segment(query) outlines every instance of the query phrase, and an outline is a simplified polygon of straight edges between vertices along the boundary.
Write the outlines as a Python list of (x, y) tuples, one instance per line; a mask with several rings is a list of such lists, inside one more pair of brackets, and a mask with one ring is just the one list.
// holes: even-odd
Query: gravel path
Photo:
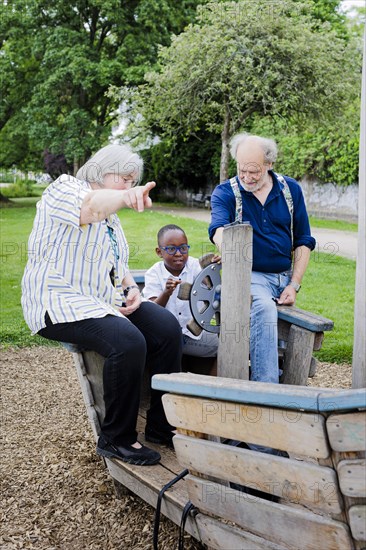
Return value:
[[(102, 460), (96, 455), (93, 437), (88, 422), (71, 355), (61, 348), (35, 347), (2, 349), (2, 375), (3, 403), (2, 407), (3, 449), (1, 462), (2, 496), (0, 539), (0, 550), (32, 549), (37, 550), (152, 550), (153, 508), (134, 496), (116, 499), (112, 481), (104, 467)], [(351, 367), (347, 365), (320, 364), (317, 375), (310, 381), (312, 385), (328, 387), (351, 387)], [(171, 550), (177, 547), (178, 528), (172, 523), (163, 518), (160, 528), (159, 549)], [(185, 550), (197, 550), (203, 547), (187, 536)]]

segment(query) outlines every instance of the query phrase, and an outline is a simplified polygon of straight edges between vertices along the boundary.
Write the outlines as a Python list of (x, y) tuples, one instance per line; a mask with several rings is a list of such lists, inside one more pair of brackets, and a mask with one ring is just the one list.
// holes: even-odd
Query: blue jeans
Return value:
[(273, 298), (278, 298), (291, 279), (291, 272), (286, 272), (278, 274), (257, 272), (253, 271), (251, 279), (251, 290), (252, 300), (250, 330), (250, 342), (251, 380), (264, 382), (279, 383), (278, 351), (277, 350), (278, 343), (277, 316), (276, 304)]

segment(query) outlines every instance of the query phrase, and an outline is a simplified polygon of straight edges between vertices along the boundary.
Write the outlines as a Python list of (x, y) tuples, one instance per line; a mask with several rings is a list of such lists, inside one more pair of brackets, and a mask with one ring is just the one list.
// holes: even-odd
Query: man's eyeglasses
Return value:
[(175, 255), (178, 250), (181, 254), (187, 254), (190, 248), (190, 245), (186, 244), (182, 244), (184, 245), (176, 246), (171, 245), (164, 247), (159, 247), (160, 249), (165, 251), (167, 254), (171, 255)]

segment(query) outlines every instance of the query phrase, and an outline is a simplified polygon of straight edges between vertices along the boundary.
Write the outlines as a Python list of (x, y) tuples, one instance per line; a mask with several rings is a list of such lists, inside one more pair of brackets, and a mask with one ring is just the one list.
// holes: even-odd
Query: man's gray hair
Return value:
[(143, 170), (143, 160), (126, 145), (112, 144), (104, 147), (96, 152), (78, 171), (76, 175), (77, 179), (88, 181), (90, 183), (96, 183), (103, 186), (103, 177), (108, 174), (112, 174), (126, 176), (137, 172), (137, 181), (141, 181)]
[(250, 137), (250, 139), (254, 138), (257, 142), (258, 141), (263, 150), (264, 154), (264, 158), (266, 163), (274, 163), (277, 158), (277, 146), (275, 141), (271, 139), (246, 133), (241, 133), (233, 136), (230, 142), (230, 152), (233, 159), (237, 161), (237, 150), (240, 145), (246, 142)]

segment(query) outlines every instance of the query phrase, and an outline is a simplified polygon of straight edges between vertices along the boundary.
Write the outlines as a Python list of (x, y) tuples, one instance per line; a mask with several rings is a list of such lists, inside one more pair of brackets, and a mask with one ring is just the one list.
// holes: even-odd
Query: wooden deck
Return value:
[[(178, 462), (176, 455), (174, 450), (162, 445), (155, 445), (150, 442), (145, 442), (149, 447), (158, 451), (161, 455), (161, 460), (159, 464), (151, 466), (138, 466), (125, 463), (117, 459), (106, 459), (106, 465), (113, 479), (119, 482), (125, 487), (151, 505), (155, 508), (157, 503), (158, 495), (162, 487), (182, 472), (183, 468)], [(186, 480), (182, 479), (165, 492), (161, 507), (161, 513), (180, 526), (183, 508), (189, 500)], [(138, 438), (141, 443), (145, 443), (144, 435), (145, 419), (145, 412), (141, 408), (137, 427), (139, 434)], [(185, 530), (199, 540), (199, 535), (195, 523), (189, 516), (186, 523)]]
[[(154, 507), (156, 507), (159, 492), (163, 487), (185, 469), (179, 464), (174, 450), (162, 445), (158, 445), (148, 442), (148, 446), (158, 451), (161, 455), (161, 460), (159, 464), (151, 466), (138, 466), (126, 463), (117, 459), (104, 459), (109, 472), (113, 479)], [(85, 352), (83, 353), (73, 353), (74, 362), (79, 380), (87, 412), (95, 440), (97, 440), (100, 429), (101, 421), (104, 415), (102, 372), (104, 358), (93, 352)], [(183, 508), (189, 500), (186, 481), (182, 479), (165, 492), (161, 507), (161, 513), (180, 526)], [(137, 429), (139, 433), (139, 442), (145, 443), (144, 433), (147, 405), (146, 397), (141, 402), (138, 420)], [(189, 516), (186, 521), (185, 530), (199, 540), (199, 536), (195, 521)]]

